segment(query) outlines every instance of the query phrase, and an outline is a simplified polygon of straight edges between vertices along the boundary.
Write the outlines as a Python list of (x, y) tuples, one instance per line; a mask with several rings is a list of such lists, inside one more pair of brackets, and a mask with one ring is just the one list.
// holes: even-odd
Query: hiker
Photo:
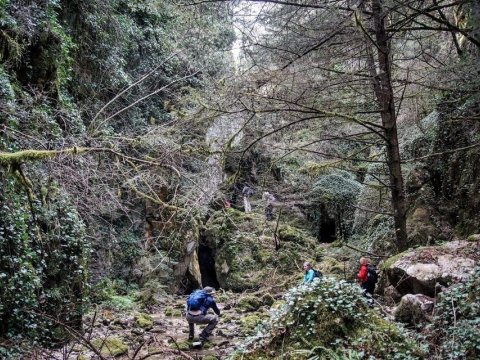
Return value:
[(313, 268), (310, 262), (305, 262), (303, 266), (304, 272), (304, 277), (303, 284), (305, 284), (312, 283), (316, 278), (320, 278), (322, 277), (322, 273), (318, 270), (313, 269)]
[(224, 200), (224, 208), (227, 209), (231, 208), (231, 201), (227, 199), (228, 200)]
[(275, 198), (272, 194), (268, 192), (264, 192), (262, 196), (262, 200), (266, 201), (265, 212), (265, 217), (267, 221), (269, 221), (273, 220), (273, 203), (276, 199)]
[(375, 288), (376, 283), (378, 278), (375, 267), (370, 264), (370, 259), (361, 256), (360, 261), (360, 269), (357, 275), (357, 278), (364, 293), (364, 295), (367, 299), (367, 302), (370, 307), (373, 307), (373, 296)]
[(250, 213), (251, 211), (250, 197), (253, 195), (253, 189), (251, 188), (247, 185), (245, 185), (242, 191), (243, 198), (244, 204), (244, 209), (245, 213)]
[[(194, 324), (208, 324), (199, 335), (199, 338), (201, 342), (207, 341), (218, 322), (218, 318), (220, 315), (220, 311), (213, 297), (215, 293), (215, 289), (208, 286), (200, 290), (196, 290), (187, 298), (187, 311), (186, 318), (189, 324), (189, 340), (194, 340)], [(207, 314), (211, 307), (216, 314)]]

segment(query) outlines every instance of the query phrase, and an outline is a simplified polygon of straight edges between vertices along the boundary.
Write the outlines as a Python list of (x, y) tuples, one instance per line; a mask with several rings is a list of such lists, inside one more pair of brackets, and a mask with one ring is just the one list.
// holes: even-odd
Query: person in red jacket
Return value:
[(376, 279), (373, 279), (372, 276), (369, 276), (369, 272), (370, 260), (365, 257), (360, 257), (360, 269), (357, 275), (357, 278), (359, 282), (361, 287), (364, 291), (365, 295), (368, 299), (369, 306), (373, 306), (373, 296), (375, 288)]

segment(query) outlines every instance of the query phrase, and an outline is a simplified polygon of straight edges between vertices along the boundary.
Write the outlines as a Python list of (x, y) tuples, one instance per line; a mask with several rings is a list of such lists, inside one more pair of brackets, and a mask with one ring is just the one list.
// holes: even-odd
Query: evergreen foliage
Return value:
[(464, 283), (455, 285), (439, 296), (439, 300), (435, 306), (435, 315), (430, 329), (436, 336), (441, 335), (436, 340), (440, 345), (440, 355), (442, 359), (476, 359), (480, 357), (480, 303), (478, 300), (480, 296), (480, 268), (478, 265), (473, 275)]
[(343, 359), (347, 358), (396, 359), (416, 359), (424, 357), (423, 353), (413, 339), (403, 330), (384, 320), (377, 314), (367, 309), (366, 300), (362, 295), (359, 287), (345, 281), (327, 277), (307, 285), (302, 285), (290, 289), (284, 296), (285, 304), (276, 310), (272, 310), (270, 319), (257, 328), (257, 333), (246, 340), (244, 347), (232, 355), (231, 359)]
[(0, 336), (7, 336), (11, 339), (29, 339), (46, 341), (50, 343), (66, 339), (63, 324), (74, 327), (80, 326), (86, 292), (86, 281), (90, 248), (90, 242), (86, 239), (84, 225), (75, 209), (63, 194), (58, 193), (54, 195), (54, 185), (50, 190), (50, 198), (47, 206), (42, 206), (39, 200), (32, 200), (28, 195), (17, 192), (24, 186), (14, 177), (2, 171), (2, 186), (0, 218)]
[(312, 201), (318, 207), (317, 212), (320, 211), (322, 206), (324, 207), (324, 213), (318, 216), (326, 216), (326, 213), (338, 220), (340, 227), (337, 235), (346, 237), (350, 234), (353, 224), (356, 200), (363, 187), (351, 174), (345, 171), (336, 171), (325, 175), (321, 175), (313, 185), (310, 192)]

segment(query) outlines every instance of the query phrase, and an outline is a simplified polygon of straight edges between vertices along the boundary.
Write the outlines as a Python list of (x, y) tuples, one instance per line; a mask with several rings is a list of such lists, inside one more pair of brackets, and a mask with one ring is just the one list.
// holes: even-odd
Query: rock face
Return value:
[(410, 294), (424, 294), (433, 298), (438, 291), (437, 283), (443, 286), (449, 286), (452, 282), (456, 282), (464, 280), (473, 272), (475, 264), (480, 258), (480, 248), (479, 244), (466, 241), (454, 241), (442, 246), (437, 246), (425, 247), (405, 252), (392, 258), (385, 263), (384, 267), (388, 280), (397, 290), (401, 295)]
[[(266, 223), (263, 209), (258, 210), (254, 202), (253, 211), (247, 214), (232, 208), (226, 212), (218, 211), (214, 213), (206, 223), (202, 236), (202, 244), (214, 250), (215, 255), (214, 262), (216, 279), (221, 288), (240, 292), (249, 289), (257, 288), (259, 283), (276, 275), (282, 277), (288, 274), (297, 273), (299, 277), (303, 276), (295, 264), (301, 264), (305, 258), (312, 258), (318, 253), (316, 247), (318, 241), (302, 230), (292, 226), (279, 226), (277, 239), (274, 233), (275, 227)], [(277, 240), (279, 244), (279, 249), (274, 248)]]
[(181, 261), (175, 266), (175, 270), (174, 274), (177, 279), (182, 279), (185, 275), (195, 289), (202, 286), (201, 275), (198, 260), (198, 255), (196, 249), (196, 241), (192, 241), (186, 244), (186, 253), (182, 261)]

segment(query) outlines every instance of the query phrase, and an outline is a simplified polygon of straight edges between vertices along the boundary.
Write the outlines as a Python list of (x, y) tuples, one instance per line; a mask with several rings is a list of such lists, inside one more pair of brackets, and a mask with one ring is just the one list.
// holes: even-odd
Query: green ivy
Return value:
[(65, 197), (60, 194), (45, 206), (35, 199), (29, 199), (17, 179), (9, 173), (2, 172), (2, 186), (0, 218), (0, 336), (12, 339), (24, 339), (51, 343), (62, 339), (66, 334), (61, 323), (77, 328), (81, 325), (81, 319), (86, 291), (87, 270), (90, 244), (85, 237), (84, 226), (77, 213)]
[(478, 299), (480, 298), (480, 265), (475, 269), (475, 273), (465, 282), (457, 285), (440, 294), (439, 299), (435, 307), (435, 315), (430, 330), (434, 331), (437, 336), (440, 334), (440, 348), (443, 359), (478, 359), (480, 356), (480, 303)]
[(384, 320), (376, 313), (367, 309), (366, 300), (362, 295), (359, 286), (345, 281), (329, 277), (325, 277), (308, 285), (302, 285), (292, 288), (284, 296), (285, 304), (271, 312), (271, 319), (259, 326), (255, 335), (247, 339), (240, 349), (232, 355), (231, 359), (255, 359), (259, 358), (270, 359), (368, 359), (419, 359), (425, 355), (415, 341), (402, 329)]

